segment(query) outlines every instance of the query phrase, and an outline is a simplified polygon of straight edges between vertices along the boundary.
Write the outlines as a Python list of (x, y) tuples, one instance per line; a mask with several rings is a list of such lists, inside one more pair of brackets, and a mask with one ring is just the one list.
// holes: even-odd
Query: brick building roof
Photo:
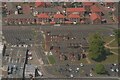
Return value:
[(44, 4), (44, 2), (39, 1), (41, 0), (36, 0), (35, 5), (37, 7), (45, 5)]
[(70, 18), (79, 18), (81, 17), (77, 14), (71, 14), (67, 17)]
[(93, 2), (83, 2), (83, 5), (86, 6), (92, 6), (93, 4)]
[(85, 8), (67, 8), (66, 11), (69, 12), (82, 12), (86, 11)]
[(96, 12), (102, 12), (100, 8), (95, 5), (91, 6), (91, 11), (95, 13)]
[(39, 18), (49, 18), (49, 16), (47, 14), (43, 13), (39, 14), (36, 16)]
[(56, 14), (52, 17), (57, 18), (65, 18), (65, 16), (61, 14)]
[(93, 13), (90, 15), (90, 19), (93, 21), (97, 19), (101, 19), (101, 18), (97, 13)]

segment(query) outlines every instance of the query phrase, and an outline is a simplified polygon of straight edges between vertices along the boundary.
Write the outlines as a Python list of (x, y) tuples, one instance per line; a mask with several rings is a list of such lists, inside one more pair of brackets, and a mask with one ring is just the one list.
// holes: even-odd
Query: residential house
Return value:
[(38, 7), (34, 9), (33, 12), (37, 12), (38, 14), (43, 13), (45, 13), (50, 16), (55, 14), (60, 11), (56, 10), (58, 9), (52, 8), (45, 8), (41, 7), (41, 8)]
[(45, 13), (40, 13), (42, 14), (38, 14), (37, 16), (37, 20), (38, 24), (40, 22), (49, 22), (49, 16)]
[(114, 2), (105, 2), (105, 7), (112, 8), (114, 7)]
[(91, 6), (91, 11), (92, 13), (96, 13), (100, 15), (101, 15), (102, 11), (100, 8), (95, 5)]
[(77, 14), (71, 14), (69, 15), (68, 16), (68, 20), (72, 22), (80, 22), (80, 16)]
[(85, 11), (86, 11), (85, 8), (81, 7), (82, 8), (68, 8), (66, 9), (67, 15), (74, 13), (78, 13), (80, 15), (84, 15)]
[(100, 24), (101, 22), (101, 17), (96, 13), (92, 13), (90, 16), (90, 18), (92, 22), (92, 24)]
[(53, 15), (53, 20), (56, 22), (63, 23), (64, 21), (65, 16), (59, 13), (60, 14), (57, 14)]
[(83, 2), (83, 7), (84, 5), (85, 10), (89, 12), (90, 10), (90, 8), (93, 4), (93, 2)]
[(25, 4), (26, 5), (21, 6), (23, 7), (23, 14), (31, 14), (31, 11), (30, 6)]
[(35, 8), (36, 7), (44, 6), (44, 2), (40, 2), (40, 0), (36, 0), (35, 4)]
[(8, 24), (31, 24), (32, 22), (32, 24), (36, 23), (36, 18), (31, 15), (24, 14), (20, 15), (11, 14), (11, 15), (6, 16), (8, 17), (3, 18), (3, 23)]

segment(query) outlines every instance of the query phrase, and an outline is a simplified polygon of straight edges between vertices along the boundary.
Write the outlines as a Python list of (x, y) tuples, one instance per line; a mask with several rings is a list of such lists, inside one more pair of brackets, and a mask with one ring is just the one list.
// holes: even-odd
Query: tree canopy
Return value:
[(95, 72), (98, 74), (105, 74), (106, 73), (106, 69), (105, 69), (104, 65), (100, 64), (96, 64), (95, 68)]
[[(95, 60), (96, 61), (101, 61), (105, 59), (106, 57), (106, 50), (104, 46), (104, 42), (101, 36), (99, 35), (101, 34), (96, 33), (95, 34), (91, 34), (89, 37), (88, 42), (89, 40), (89, 51), (91, 59)], [(108, 54), (108, 53), (107, 52), (107, 54)]]

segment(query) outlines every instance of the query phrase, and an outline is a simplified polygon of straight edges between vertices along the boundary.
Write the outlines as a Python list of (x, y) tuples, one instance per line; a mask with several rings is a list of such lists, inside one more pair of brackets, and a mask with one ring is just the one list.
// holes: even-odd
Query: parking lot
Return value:
[[(61, 53), (69, 54), (70, 52), (77, 54), (83, 51), (80, 46), (78, 49), (71, 48), (70, 50), (68, 47), (70, 43), (75, 43), (70, 46), (75, 46), (75, 45), (79, 46), (79, 42), (80, 43), (84, 45), (88, 45), (87, 40), (88, 35), (92, 34), (93, 33), (100, 33), (103, 37), (110, 36), (112, 33), (113, 35), (113, 29), (117, 27), (112, 25), (111, 26), (105, 25), (101, 27), (102, 26), (96, 25), (92, 26), (94, 25), (84, 26), (86, 25), (78, 26), (68, 26), (63, 25), (59, 26), (24, 26), (26, 27), (20, 26), (4, 26), (3, 29), (3, 34), (7, 43), (9, 47), (7, 47), (4, 59), (5, 59), (4, 64), (13, 63), (18, 63), (18, 64), (22, 63), (24, 54), (22, 55), (26, 50), (28, 46), (23, 46), (26, 45), (35, 45), (30, 47), (29, 48), (32, 54), (32, 60), (28, 60), (29, 65), (30, 64), (33, 64), (39, 66), (40, 71), (42, 69), (40, 65), (42, 64), (42, 60), (44, 64), (47, 72), (51, 74), (55, 74), (60, 76), (57, 77), (62, 77), (64, 78), (72, 76), (77, 77), (81, 76), (90, 77), (91, 69), (94, 65), (86, 65), (89, 63), (85, 62), (82, 63), (84, 63), (84, 67), (79, 67), (81, 66), (77, 63), (76, 65), (74, 61), (73, 62), (68, 60), (68, 62), (66, 61), (61, 61), (58, 57), (55, 51), (51, 50), (53, 52), (53, 56), (55, 56), (56, 64), (52, 66), (49, 66), (49, 62), (47, 59), (47, 57), (44, 52), (45, 52), (42, 45), (44, 44), (44, 34), (47, 34), (52, 35), (52, 43), (51, 41), (50, 46), (61, 47), (60, 50)], [(69, 37), (69, 40), (59, 40), (53, 39), (56, 37), (53, 37), (54, 36), (60, 36), (58, 35)], [(110, 71), (110, 76), (117, 76), (117, 72)], [(107, 69), (108, 71), (112, 69), (109, 64)], [(70, 67), (68, 67), (67, 68), (66, 63), (69, 63), (70, 61)], [(69, 72), (69, 68), (71, 67), (73, 71), (71, 72)], [(77, 67), (78, 68), (78, 66), (80, 71), (78, 71), (76, 72)], [(92, 73), (92, 76), (96, 76), (96, 75)], [(74, 40), (72, 39), (76, 37), (77, 39)], [(13, 60), (9, 59), (10, 57), (14, 59)], [(24, 44), (20, 43), (18, 42), (24, 42)], [(20, 60), (17, 60), (17, 58), (20, 58)], [(75, 65), (71, 65), (71, 64), (75, 64)], [(44, 33), (40, 32), (43, 31)], [(48, 42), (50, 40), (49, 38)], [(114, 67), (115, 69), (117, 68), (115, 67)], [(13, 41), (15, 40), (16, 42)], [(99, 76), (98, 74), (97, 76)], [(108, 27), (105, 27), (106, 26)], [(44, 73), (44, 70), (43, 71)]]
[(17, 47), (13, 48), (11, 47), (7, 47), (7, 48), (5, 52), (3, 59), (4, 58), (3, 62), (4, 60), (3, 64), (7, 63), (6, 64), (12, 63), (15, 64), (13, 63), (18, 64), (22, 64), (24, 61), (26, 54), (26, 50), (28, 49), (24, 48), (21, 48)]
[(26, 57), (26, 53), (27, 49), (25, 48), (16, 47), (12, 48), (14, 47), (9, 47), (7, 46), (6, 50), (3, 57), (3, 63), (2, 61), (3, 66), (7, 65), (8, 67), (7, 74), (8, 72), (8, 77), (10, 78), (14, 77), (19, 78), (21, 78), (23, 73), (23, 69)]
[(95, 66), (95, 64), (91, 65), (90, 64), (88, 65), (83, 63), (82, 65), (81, 63), (77, 65), (68, 65), (70, 64), (62, 65), (55, 65), (51, 67), (49, 66), (50, 67), (46, 67), (46, 68), (49, 74), (50, 73), (54, 75), (55, 73), (57, 77), (60, 78), (72, 78), (76, 77), (74, 78), (87, 77), (92, 77), (90, 78), (95, 77), (118, 77), (118, 72), (115, 71), (115, 69), (118, 69), (118, 65), (109, 64), (105, 64), (105, 67), (108, 72), (108, 74), (104, 75), (99, 75), (94, 72)]
[(7, 26), (3, 27), (3, 34), (5, 38), (7, 44), (9, 44), (19, 46), (19, 44), (22, 46), (26, 45), (30, 44), (29, 45), (33, 43), (34, 38), (33, 37), (34, 34), (31, 28), (19, 27), (14, 26), (12, 27)]
[[(97, 80), (101, 80), (99, 77), (105, 78), (103, 80), (112, 80), (112, 78), (117, 77), (118, 77), (118, 64), (113, 61), (114, 62), (112, 62), (108, 60), (109, 64), (104, 64), (105, 67), (108, 73), (109, 74), (103, 75), (99, 75), (95, 73), (94, 69), (96, 65), (96, 64), (89, 59), (88, 52), (88, 46), (89, 48), (88, 39), (89, 35), (96, 33), (99, 33), (102, 37), (103, 38), (113, 35), (113, 30), (118, 28), (117, 22), (116, 18), (117, 18), (116, 14), (118, 13), (116, 9), (117, 8), (116, 3), (112, 3), (112, 4), (101, 2), (103, 3), (87, 3), (87, 5), (86, 6), (84, 2), (76, 3), (78, 2), (66, 3), (44, 3), (40, 3), (38, 7), (35, 1), (35, 3), (11, 3), (3, 2), (2, 5), (2, 15), (3, 19), (2, 20), (3, 24), (2, 28), (3, 34), (2, 38), (5, 45), (6, 45), (6, 49), (3, 58), (3, 66), (8, 66), (8, 71), (7, 69), (8, 77), (11, 78), (20, 78), (22, 77), (25, 60), (27, 60), (27, 64), (31, 64), (39, 68), (39, 69), (43, 74), (45, 78), (54, 78), (54, 76), (58, 78), (72, 78), (71, 80), (73, 80), (73, 78), (80, 78), (82, 79), (77, 79), (80, 80), (88, 80), (86, 79)], [(95, 15), (96, 19), (92, 19)], [(110, 60), (118, 60), (114, 58)], [(63, 17), (59, 17), (60, 14)], [(108, 55), (106, 59), (109, 59)], [(80, 77), (86, 77), (88, 78), (83, 78)], [(107, 79), (108, 77), (112, 77), (108, 79)], [(28, 53), (26, 54), (27, 49)], [(58, 15), (58, 17), (54, 16)], [(45, 17), (46, 14), (47, 17)]]
[[(37, 54), (38, 59), (43, 59), (45, 63), (48, 63), (44, 54), (44, 52), (43, 45), (45, 44), (44, 41), (43, 33), (40, 32), (42, 31), (46, 32), (45, 34), (47, 34), (48, 31), (52, 37), (52, 39), (56, 41), (53, 41), (52, 41), (49, 46), (53, 46), (53, 44), (56, 48), (57, 51), (57, 48), (61, 47), (60, 49), (60, 53), (66, 53), (66, 55), (72, 52), (74, 53), (78, 53), (74, 56), (77, 56), (77, 54), (83, 51), (81, 47), (77, 48), (67, 48), (70, 46), (80, 46), (81, 44), (86, 46), (87, 44), (88, 46), (87, 39), (88, 35), (92, 34), (93, 33), (97, 33), (95, 32), (102, 34), (100, 35), (108, 36), (112, 34), (113, 33), (112, 31), (114, 27), (115, 26), (109, 26), (105, 25), (101, 27), (98, 25), (93, 25), (95, 26), (91, 25), (87, 26), (83, 25), (79, 26), (76, 25), (72, 26), (68, 26), (63, 25), (59, 26), (24, 26), (26, 27), (20, 26), (4, 26), (3, 29), (3, 36), (5, 37), (5, 41), (8, 42), (5, 44), (9, 44), (12, 47), (23, 47), (27, 48), (25, 47), (30, 46), (32, 47), (34, 43), (35, 43), (37, 47), (36, 52), (33, 52)], [(59, 35), (64, 37), (64, 36), (71, 38), (68, 40), (57, 40), (57, 43), (56, 40), (54, 38), (54, 36), (58, 36)], [(56, 61), (59, 62), (59, 59), (56, 53)], [(73, 38), (77, 37), (75, 38), (78, 38), (73, 40)], [(53, 53), (55, 52), (54, 50)], [(105, 27), (106, 26), (108, 27)]]

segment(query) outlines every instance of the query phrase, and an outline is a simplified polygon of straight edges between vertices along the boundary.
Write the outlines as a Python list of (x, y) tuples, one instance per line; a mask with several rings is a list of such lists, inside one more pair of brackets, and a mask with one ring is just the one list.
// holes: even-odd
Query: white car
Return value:
[(118, 64), (115, 63), (112, 65), (116, 66)]
[(79, 70), (79, 68), (76, 69)]
[(112, 72), (114, 72), (114, 69), (111, 69)]
[(109, 9), (111, 7), (106, 7)]
[(70, 69), (69, 67), (69, 71), (72, 71), (71, 67)]
[(70, 76), (72, 79), (74, 77), (72, 73)]
[(26, 47), (26, 45), (23, 45), (23, 47)]
[(21, 47), (21, 45), (18, 46)]
[(33, 58), (32, 57), (28, 57), (28, 60), (32, 60)]
[(83, 63), (80, 63), (80, 66), (83, 67), (84, 66)]
[(92, 73), (88, 74), (92, 77), (93, 76)]
[(111, 36), (116, 36), (112, 34), (109, 36), (113, 37)]
[(14, 47), (14, 45), (10, 46), (13, 47)]
[(41, 72), (38, 70), (37, 69), (38, 74), (42, 77), (43, 76), (42, 72)]
[(33, 54), (31, 52), (27, 52), (29, 53), (27, 54), (31, 56)]
[(118, 68), (114, 70), (116, 70), (116, 72), (119, 72)]
[(15, 47), (17, 47), (17, 45), (12, 46)]
[(73, 22), (73, 24), (77, 24), (77, 22)]

